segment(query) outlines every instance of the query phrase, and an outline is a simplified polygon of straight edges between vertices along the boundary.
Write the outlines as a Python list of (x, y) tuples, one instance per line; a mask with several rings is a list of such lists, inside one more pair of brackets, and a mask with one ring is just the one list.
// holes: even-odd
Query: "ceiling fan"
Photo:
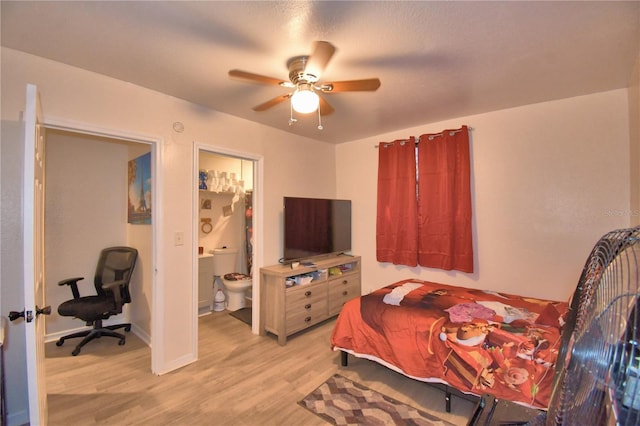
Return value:
[[(286, 100), (291, 98), (291, 115), (288, 125), (292, 125), (296, 121), (293, 117), (293, 110), (304, 114), (318, 111), (318, 116), (331, 114), (335, 110), (318, 93), (328, 94), (352, 91), (376, 91), (380, 86), (381, 82), (378, 78), (318, 83), (322, 73), (335, 52), (335, 48), (331, 43), (324, 41), (316, 41), (313, 45), (313, 50), (311, 55), (296, 56), (289, 59), (287, 65), (289, 72), (289, 81), (284, 80), (235, 69), (229, 71), (229, 76), (233, 78), (294, 89), (292, 92), (278, 96), (254, 107), (254, 111), (264, 111)], [(322, 124), (317, 127), (322, 130)]]

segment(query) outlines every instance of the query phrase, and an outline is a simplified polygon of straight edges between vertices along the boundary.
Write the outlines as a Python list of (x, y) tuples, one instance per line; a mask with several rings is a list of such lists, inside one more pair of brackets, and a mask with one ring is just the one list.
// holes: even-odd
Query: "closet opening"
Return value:
[[(157, 193), (156, 142), (134, 140), (67, 127), (46, 125), (45, 186), (45, 264), (46, 300), (54, 312), (61, 303), (73, 297), (67, 286), (57, 286), (57, 282), (69, 276), (86, 277), (78, 283), (82, 295), (90, 295), (94, 293), (93, 278), (99, 253), (103, 248), (119, 245), (131, 246), (138, 250), (138, 259), (131, 281), (131, 303), (125, 304), (123, 312), (105, 321), (105, 325), (127, 322), (132, 324), (131, 331), (147, 345), (152, 354), (149, 373), (153, 372), (152, 328), (154, 283), (155, 239), (157, 220), (153, 217), (158, 202), (150, 195)], [(46, 342), (51, 342), (62, 336), (86, 328), (79, 320), (54, 314), (47, 318), (45, 336)], [(146, 158), (144, 175), (149, 178), (144, 186), (145, 192), (131, 191), (131, 165), (141, 158)], [(143, 205), (149, 217), (136, 223), (128, 221), (131, 202), (136, 206)], [(71, 340), (58, 350), (70, 352), (78, 342)]]

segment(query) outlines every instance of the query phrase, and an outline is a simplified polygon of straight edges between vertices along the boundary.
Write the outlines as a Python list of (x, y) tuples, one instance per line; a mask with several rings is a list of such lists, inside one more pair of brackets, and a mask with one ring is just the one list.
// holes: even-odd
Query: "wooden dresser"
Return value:
[(260, 268), (260, 310), (259, 333), (264, 336), (268, 332), (278, 335), (278, 344), (285, 345), (287, 337), (338, 314), (346, 301), (361, 295), (361, 260), (359, 256), (341, 255), (310, 260), (311, 264), (302, 264), (293, 268), (289, 265), (281, 264)]

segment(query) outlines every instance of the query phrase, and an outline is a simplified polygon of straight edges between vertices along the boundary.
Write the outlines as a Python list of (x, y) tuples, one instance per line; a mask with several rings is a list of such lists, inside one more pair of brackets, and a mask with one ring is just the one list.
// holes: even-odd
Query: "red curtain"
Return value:
[(415, 148), (415, 140), (412, 136), (408, 141), (396, 141), (389, 143), (380, 143), (379, 149), (378, 186), (376, 234), (376, 254), (378, 262), (387, 262), (412, 266), (417, 266), (417, 253), (418, 249), (417, 236), (416, 165)]
[(470, 162), (469, 135), (467, 125), (460, 129), (443, 131), (443, 133), (420, 135), (418, 147), (418, 236), (419, 244), (418, 261), (419, 265), (447, 270), (456, 270), (473, 273), (472, 226), (471, 221)]

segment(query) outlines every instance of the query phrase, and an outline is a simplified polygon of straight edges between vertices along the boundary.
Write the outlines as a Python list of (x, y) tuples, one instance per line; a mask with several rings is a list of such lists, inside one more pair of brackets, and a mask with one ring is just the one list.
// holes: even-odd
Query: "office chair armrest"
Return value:
[(77, 284), (77, 282), (84, 279), (84, 277), (74, 277), (76, 278), (71, 278), (63, 280), (58, 283), (59, 286), (67, 285), (71, 286), (71, 288), (74, 299), (78, 299), (80, 296)]
[(116, 304), (116, 306), (121, 307), (123, 304), (122, 296), (120, 288), (125, 286), (128, 282), (125, 280), (115, 281), (110, 283), (106, 283), (102, 285), (103, 290), (113, 293)]

